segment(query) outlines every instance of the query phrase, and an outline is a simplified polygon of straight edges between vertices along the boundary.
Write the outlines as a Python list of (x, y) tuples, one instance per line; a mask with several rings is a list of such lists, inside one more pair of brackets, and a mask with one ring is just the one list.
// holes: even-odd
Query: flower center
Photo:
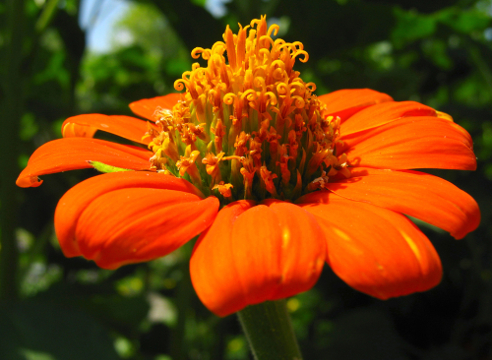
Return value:
[(154, 169), (188, 179), (206, 195), (216, 194), (224, 204), (239, 199), (263, 200), (269, 197), (292, 201), (306, 193), (323, 188), (330, 178), (340, 173), (349, 177), (345, 154), (338, 154), (340, 119), (328, 115), (324, 106), (313, 93), (316, 88), (315, 83), (305, 83), (293, 68), (296, 58), (305, 63), (309, 57), (301, 42), (288, 43), (281, 39), (273, 39), (278, 31), (278, 25), (272, 25), (267, 29), (266, 16), (252, 21), (250, 26), (239, 28), (238, 34), (234, 34), (228, 26), (223, 36), (224, 41), (216, 42), (211, 49), (195, 48), (191, 54), (194, 59), (201, 57), (208, 63), (205, 68), (196, 63), (174, 85), (177, 91), (186, 90), (172, 110), (156, 109), (157, 129), (150, 129), (147, 135), (153, 139), (149, 147), (155, 154), (150, 160)]

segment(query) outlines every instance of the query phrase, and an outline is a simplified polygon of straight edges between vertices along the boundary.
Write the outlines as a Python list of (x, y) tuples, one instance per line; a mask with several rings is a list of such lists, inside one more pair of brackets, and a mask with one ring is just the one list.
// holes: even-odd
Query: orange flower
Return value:
[[(427, 290), (439, 283), (442, 271), (439, 257), (427, 238), (403, 213), (446, 230), (459, 240), (479, 225), (480, 214), (477, 204), (470, 196), (443, 179), (410, 169), (429, 168), (473, 170), (477, 166), (470, 135), (447, 115), (414, 101), (396, 102), (388, 95), (367, 89), (343, 90), (316, 97), (314, 83), (305, 83), (293, 69), (296, 59), (307, 61), (308, 55), (300, 42), (289, 43), (274, 37), (278, 28), (275, 24), (268, 28), (264, 16), (235, 34), (227, 27), (222, 42), (215, 43), (211, 49), (195, 48), (191, 54), (195, 58), (202, 57), (207, 63), (206, 68), (196, 64), (175, 83), (175, 88), (187, 92), (137, 101), (129, 105), (133, 112), (151, 122), (130, 117), (95, 114), (73, 116), (63, 123), (63, 138), (49, 142), (35, 151), (16, 182), (21, 187), (40, 186), (38, 176), (61, 171), (93, 167), (107, 173), (89, 179), (75, 186), (62, 197), (55, 212), (56, 232), (64, 254), (69, 257), (82, 256), (108, 269), (165, 256), (199, 234), (190, 262), (192, 281), (198, 295), (210, 310), (222, 316), (238, 311), (248, 305), (288, 297), (311, 288), (317, 280), (326, 261), (336, 274), (355, 289), (381, 299)], [(97, 130), (105, 131), (147, 146), (150, 151), (136, 146), (122, 145), (91, 138)]]

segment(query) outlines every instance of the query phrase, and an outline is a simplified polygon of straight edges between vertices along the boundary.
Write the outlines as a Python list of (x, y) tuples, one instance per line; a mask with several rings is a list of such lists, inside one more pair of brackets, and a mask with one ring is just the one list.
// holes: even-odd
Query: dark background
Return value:
[[(83, 179), (96, 174), (95, 169), (45, 176), (41, 188), (17, 189), (13, 183), (32, 151), (45, 142), (60, 137), (60, 125), (65, 118), (82, 113), (129, 114), (128, 102), (173, 92), (173, 83), (192, 63), (189, 53), (195, 46), (210, 47), (220, 39), (227, 23), (236, 31), (238, 21), (244, 24), (264, 13), (281, 25), (280, 36), (288, 41), (302, 41), (311, 58), (307, 64), (296, 64), (305, 81), (316, 81), (318, 94), (344, 88), (372, 88), (392, 95), (395, 100), (416, 100), (452, 115), (473, 137), (479, 166), (476, 172), (433, 171), (468, 192), (478, 201), (483, 214), (480, 229), (457, 242), (446, 233), (419, 223), (439, 252), (445, 269), (442, 284), (428, 292), (385, 301), (376, 300), (349, 288), (326, 267), (314, 289), (290, 299), (288, 304), (305, 359), (431, 360), (492, 359), (492, 226), (491, 221), (492, 149), (492, 1), (488, 0), (336, 0), (236, 0), (226, 3), (226, 14), (216, 19), (205, 9), (203, 0), (128, 1), (133, 8), (115, 24), (115, 34), (124, 30), (133, 41), (115, 42), (108, 53), (93, 53), (86, 48), (86, 34), (78, 23), (79, 0), (4, 0), (0, 2), (0, 183), (1, 187), (0, 314), (0, 360), (110, 360), (251, 359), (246, 342), (234, 315), (221, 319), (210, 313), (198, 300), (189, 281), (188, 264), (191, 244), (164, 258), (149, 263), (124, 267), (116, 271), (99, 270), (91, 261), (63, 258), (53, 231), (53, 213), (58, 200), (66, 190)], [(98, 21), (99, 4), (93, 8), (92, 21)]]

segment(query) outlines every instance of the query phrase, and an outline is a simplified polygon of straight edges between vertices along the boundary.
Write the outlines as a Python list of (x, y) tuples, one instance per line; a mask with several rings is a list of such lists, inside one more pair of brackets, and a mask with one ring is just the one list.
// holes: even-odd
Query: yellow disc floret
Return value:
[(158, 171), (164, 171), (189, 180), (206, 194), (213, 193), (222, 199), (224, 203), (241, 199), (261, 200), (272, 197), (287, 200), (294, 200), (307, 192), (322, 189), (332, 176), (350, 176), (344, 154), (336, 154), (339, 135), (340, 119), (327, 114), (323, 105), (313, 93), (316, 88), (315, 83), (305, 83), (293, 68), (296, 60), (307, 62), (308, 56), (301, 42), (288, 43), (276, 37), (278, 25), (268, 27), (264, 16), (243, 28), (240, 24), (238, 33), (234, 35), (228, 25), (223, 36), (223, 41), (216, 42), (211, 49), (195, 48), (191, 54), (196, 60), (200, 57), (208, 63), (205, 68), (196, 63), (175, 82), (176, 91), (187, 90), (172, 110), (156, 109), (157, 131), (154, 126), (147, 135), (153, 139), (149, 146), (155, 155), (151, 158), (152, 166)]

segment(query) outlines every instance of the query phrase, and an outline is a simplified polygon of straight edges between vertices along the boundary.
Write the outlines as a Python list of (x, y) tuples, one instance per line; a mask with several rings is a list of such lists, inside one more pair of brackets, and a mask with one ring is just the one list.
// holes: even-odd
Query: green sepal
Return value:
[(89, 164), (94, 167), (94, 168), (100, 172), (105, 173), (119, 172), (126, 171), (133, 171), (130, 169), (121, 168), (105, 164), (100, 162), (94, 161), (89, 161)]

